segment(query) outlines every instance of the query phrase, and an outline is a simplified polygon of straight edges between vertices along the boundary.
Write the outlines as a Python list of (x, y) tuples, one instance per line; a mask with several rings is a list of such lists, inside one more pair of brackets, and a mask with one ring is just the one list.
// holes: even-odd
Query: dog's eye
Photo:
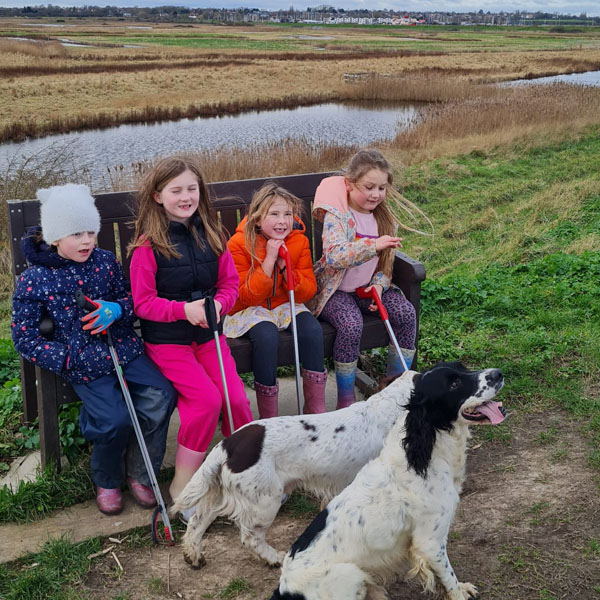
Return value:
[(460, 380), (453, 380), (451, 384), (450, 385), (450, 389), (457, 389), (461, 384)]

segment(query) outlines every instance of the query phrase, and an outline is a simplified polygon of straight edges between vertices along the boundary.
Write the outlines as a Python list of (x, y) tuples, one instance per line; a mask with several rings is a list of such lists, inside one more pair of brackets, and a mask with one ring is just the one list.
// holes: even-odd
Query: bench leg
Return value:
[(44, 468), (49, 464), (54, 463), (58, 471), (60, 471), (60, 447), (58, 425), (58, 419), (57, 376), (50, 372), (36, 367), (37, 394), (40, 440), (41, 460), (42, 468)]
[(37, 406), (37, 393), (36, 384), (35, 365), (21, 357), (20, 365), (23, 405), (23, 413), (22, 422), (25, 424), (32, 424), (38, 415)]

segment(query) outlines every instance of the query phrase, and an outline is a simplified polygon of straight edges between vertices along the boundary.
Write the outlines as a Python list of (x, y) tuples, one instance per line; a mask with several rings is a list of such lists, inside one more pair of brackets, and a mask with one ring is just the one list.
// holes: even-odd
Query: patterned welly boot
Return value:
[(277, 380), (274, 386), (268, 386), (255, 381), (254, 385), (256, 394), (259, 417), (264, 419), (278, 416), (278, 396), (279, 386)]
[(349, 363), (345, 363), (334, 361), (337, 386), (337, 404), (336, 409), (339, 409), (347, 407), (353, 404), (356, 400), (355, 396), (354, 385), (358, 360)]
[(327, 371), (318, 372), (302, 369), (303, 390), (304, 396), (304, 407), (303, 412), (306, 414), (316, 414), (325, 412), (325, 390), (327, 379)]
[[(386, 368), (386, 375), (392, 377), (400, 375), (405, 370), (393, 344), (389, 344), (388, 347), (387, 363)], [(414, 349), (410, 349), (400, 348), (405, 362), (409, 370), (410, 370), (416, 350)]]

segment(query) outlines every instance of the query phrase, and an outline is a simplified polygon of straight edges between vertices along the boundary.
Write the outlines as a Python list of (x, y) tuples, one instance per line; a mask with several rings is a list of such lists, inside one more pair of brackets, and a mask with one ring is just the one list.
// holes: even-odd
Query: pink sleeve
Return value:
[(130, 278), (135, 312), (138, 317), (149, 320), (160, 322), (173, 322), (179, 320), (186, 320), (185, 309), (184, 311), (185, 302), (170, 300), (158, 297), (156, 287), (156, 278), (157, 266), (153, 251), (150, 244), (136, 248), (133, 253), (130, 265)]
[(224, 253), (219, 257), (218, 268), (218, 277), (216, 286), (217, 290), (214, 298), (222, 304), (221, 314), (225, 315), (232, 309), (239, 295), (239, 276), (232, 257), (230, 250), (226, 249)]

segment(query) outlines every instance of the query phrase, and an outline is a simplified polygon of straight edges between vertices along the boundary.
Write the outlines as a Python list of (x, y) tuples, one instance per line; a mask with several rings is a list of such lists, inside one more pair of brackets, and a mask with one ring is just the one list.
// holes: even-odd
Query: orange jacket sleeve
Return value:
[(260, 264), (257, 264), (250, 275), (251, 257), (245, 246), (245, 236), (240, 231), (232, 236), (228, 242), (228, 246), (230, 250), (237, 270), (240, 278), (239, 289), (239, 298), (232, 312), (236, 312), (248, 306), (260, 305), (272, 294), (273, 288), (273, 280), (264, 273)]

